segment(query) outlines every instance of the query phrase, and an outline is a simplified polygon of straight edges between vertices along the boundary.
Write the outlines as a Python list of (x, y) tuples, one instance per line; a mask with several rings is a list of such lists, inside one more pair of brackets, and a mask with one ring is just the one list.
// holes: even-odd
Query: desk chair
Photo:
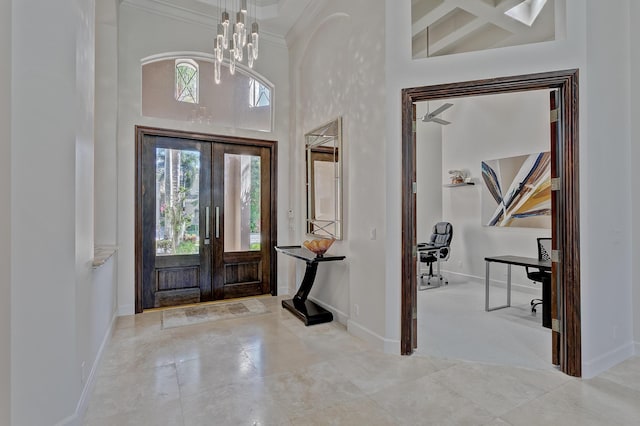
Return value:
[[(428, 277), (427, 286), (419, 285), (419, 290), (423, 290), (436, 287), (430, 287), (432, 277), (437, 276), (442, 283), (443, 277), (440, 272), (440, 262), (445, 261), (449, 258), (450, 252), (450, 245), (453, 234), (453, 230), (452, 225), (448, 222), (439, 222), (434, 225), (432, 233), (428, 242), (418, 244), (417, 248), (419, 255), (419, 273), (418, 277), (421, 281), (424, 276)], [(437, 275), (433, 275), (433, 263), (437, 262)], [(424, 272), (423, 265), (426, 265), (428, 272)], [(448, 284), (448, 280), (444, 280), (444, 284)]]
[[(538, 269), (530, 271), (528, 267), (526, 267), (526, 271), (527, 277), (535, 282), (539, 282), (544, 286), (550, 286), (551, 274), (547, 272)], [(538, 254), (538, 260), (550, 260), (552, 238), (537, 238)], [(542, 299), (533, 299), (530, 301), (532, 314), (536, 312), (536, 307), (544, 302)]]

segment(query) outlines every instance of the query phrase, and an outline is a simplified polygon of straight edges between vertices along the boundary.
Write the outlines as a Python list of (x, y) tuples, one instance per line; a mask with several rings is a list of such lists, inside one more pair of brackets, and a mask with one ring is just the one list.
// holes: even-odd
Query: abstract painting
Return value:
[(551, 225), (551, 159), (550, 152), (542, 152), (526, 155), (485, 161), (481, 163), (482, 175), (484, 183), (482, 190), (482, 222), (484, 226), (507, 227), (544, 228), (550, 229)]

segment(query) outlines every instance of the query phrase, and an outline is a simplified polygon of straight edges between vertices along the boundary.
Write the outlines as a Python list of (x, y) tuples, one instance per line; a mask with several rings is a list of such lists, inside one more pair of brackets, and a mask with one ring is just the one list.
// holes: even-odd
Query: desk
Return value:
[[(485, 287), (485, 310), (487, 312), (504, 308), (511, 306), (511, 266), (515, 265), (519, 266), (537, 268), (544, 271), (551, 271), (552, 265), (551, 260), (542, 261), (534, 258), (506, 255), (506, 256), (485, 257), (486, 266)], [(507, 271), (507, 304), (490, 308), (489, 305), (490, 271), (490, 265), (492, 262), (506, 264), (508, 268)], [(543, 306), (543, 327), (551, 328), (550, 290), (551, 284), (549, 279), (542, 283), (543, 296), (542, 294)]]
[(317, 270), (318, 264), (322, 262), (336, 261), (345, 259), (345, 256), (316, 256), (310, 251), (300, 246), (276, 246), (275, 250), (283, 254), (302, 260), (306, 262), (306, 268), (304, 276), (299, 289), (293, 299), (282, 300), (282, 307), (288, 310), (305, 323), (306, 326), (330, 322), (334, 319), (332, 313), (314, 303), (307, 299), (309, 293), (314, 283)]

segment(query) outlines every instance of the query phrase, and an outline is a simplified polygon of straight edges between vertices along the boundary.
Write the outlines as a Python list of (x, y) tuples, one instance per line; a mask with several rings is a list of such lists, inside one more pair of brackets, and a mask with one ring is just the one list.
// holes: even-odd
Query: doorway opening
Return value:
[[(541, 90), (555, 90), (557, 121), (555, 125), (557, 137), (551, 140), (552, 224), (551, 233), (553, 238), (552, 255), (551, 303), (552, 325), (551, 345), (553, 362), (565, 373), (574, 376), (581, 376), (579, 222), (578, 152), (578, 70), (562, 71), (405, 89), (402, 92), (402, 163), (403, 168), (402, 231), (402, 291), (401, 354), (411, 354), (417, 346), (417, 276), (416, 195), (414, 189), (416, 178), (416, 114), (415, 103), (420, 102), (484, 95)], [(430, 344), (422, 341), (421, 346)]]
[(276, 223), (276, 142), (232, 137), (198, 134), (137, 126), (136, 131), (136, 185), (135, 238), (136, 269), (135, 290), (136, 314), (146, 309), (276, 293), (276, 262), (272, 252), (277, 238)]

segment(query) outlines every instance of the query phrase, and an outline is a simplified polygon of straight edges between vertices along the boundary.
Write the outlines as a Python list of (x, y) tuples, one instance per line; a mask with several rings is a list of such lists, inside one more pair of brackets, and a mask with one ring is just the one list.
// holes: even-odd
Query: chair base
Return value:
[[(448, 280), (441, 275), (434, 275), (422, 274), (418, 276), (418, 290), (420, 291), (438, 288), (448, 284)], [(426, 284), (423, 284), (423, 277), (428, 277)], [(435, 283), (432, 284), (432, 278), (438, 278)]]

